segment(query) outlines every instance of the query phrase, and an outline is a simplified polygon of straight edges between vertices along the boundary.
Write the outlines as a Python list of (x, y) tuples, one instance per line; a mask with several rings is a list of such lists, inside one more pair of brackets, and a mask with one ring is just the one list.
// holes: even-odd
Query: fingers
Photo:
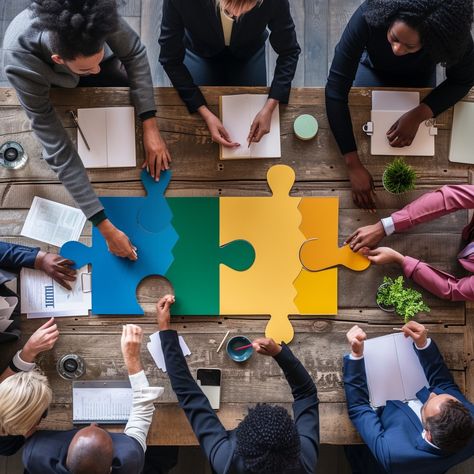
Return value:
[(39, 329), (37, 330), (50, 328), (55, 325), (55, 321), (54, 317), (53, 317), (48, 320), (48, 321), (38, 328)]
[(249, 143), (253, 141), (255, 133), (258, 127), (258, 121), (256, 120), (254, 120), (251, 125), (250, 130), (248, 135), (247, 140)]
[(358, 234), (360, 230), (360, 229), (361, 228), (357, 229), (345, 240), (344, 244), (350, 244), (352, 241)]
[(269, 133), (270, 130), (266, 128), (262, 127), (259, 127), (253, 139), (253, 142), (257, 142), (258, 143), (265, 134)]
[(223, 126), (222, 126), (218, 128), (218, 135), (214, 136), (213, 135), (214, 142), (215, 141), (227, 147), (236, 147), (240, 146), (240, 144), (232, 141), (230, 136), (227, 131)]
[(137, 252), (137, 248), (131, 244), (131, 243), (129, 240), (130, 249), (129, 253), (126, 255), (129, 260), (136, 261), (138, 258)]

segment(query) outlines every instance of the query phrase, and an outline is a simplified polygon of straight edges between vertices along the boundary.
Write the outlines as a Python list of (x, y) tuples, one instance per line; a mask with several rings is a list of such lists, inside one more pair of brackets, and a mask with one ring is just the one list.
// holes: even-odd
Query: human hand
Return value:
[(367, 248), (362, 248), (361, 253), (367, 257), (371, 263), (378, 265), (383, 265), (385, 264), (396, 263), (402, 266), (403, 262), (404, 256), (398, 252), (391, 248), (387, 247), (380, 247), (372, 250)]
[(121, 231), (117, 228), (107, 219), (98, 224), (98, 228), (105, 240), (109, 251), (115, 255), (121, 257), (125, 257), (133, 261), (137, 260), (138, 256), (137, 257), (136, 247), (133, 246), (126, 234)]
[(346, 336), (349, 343), (351, 347), (351, 352), (353, 357), (359, 357), (363, 356), (364, 346), (364, 342), (367, 338), (366, 334), (359, 326), (355, 325), (347, 332)]
[(171, 157), (167, 147), (166, 143), (160, 134), (155, 117), (143, 121), (143, 139), (145, 151), (145, 160), (141, 168), (146, 168), (152, 177), (157, 181), (159, 180), (160, 172), (169, 169), (169, 165), (171, 161)]
[(76, 271), (70, 267), (75, 264), (74, 262), (61, 256), (56, 254), (39, 251), (35, 260), (34, 268), (41, 270), (66, 289), (71, 290), (71, 286), (69, 282), (72, 282), (76, 280)]
[(366, 209), (371, 212), (375, 212), (376, 207), (374, 199), (375, 195), (375, 188), (372, 176), (362, 164), (359, 159), (356, 152), (353, 152), (345, 156), (352, 189), (352, 197), (355, 204), (360, 208)]
[(157, 319), (158, 327), (160, 331), (164, 330), (168, 330), (170, 327), (170, 309), (171, 305), (175, 302), (175, 296), (167, 294), (158, 301), (156, 305), (157, 315)]
[(357, 252), (364, 247), (372, 248), (378, 244), (385, 236), (385, 231), (382, 222), (379, 220), (376, 224), (360, 227), (349, 236), (344, 243), (349, 245), (351, 249), (355, 252)]
[(226, 147), (234, 148), (240, 146), (240, 144), (232, 141), (228, 133), (219, 118), (212, 113), (206, 106), (201, 106), (198, 110), (201, 115), (205, 121), (211, 135), (212, 141), (220, 144)]
[(273, 339), (269, 338), (257, 338), (251, 343), (256, 352), (260, 354), (274, 357), (280, 353), (282, 349), (281, 345), (277, 344)]
[(251, 142), (258, 143), (264, 135), (270, 132), (272, 115), (278, 103), (278, 101), (274, 99), (268, 99), (265, 105), (258, 113), (255, 117), (251, 125), (249, 133), (247, 139), (249, 146)]
[(142, 367), (140, 355), (140, 352), (143, 335), (142, 327), (132, 324), (125, 324), (123, 328), (121, 339), (121, 349), (123, 356), (129, 375), (132, 375), (141, 371)]
[(26, 362), (33, 362), (36, 357), (41, 353), (52, 349), (59, 337), (59, 332), (56, 324), (54, 318), (51, 318), (44, 324), (37, 329), (30, 337), (24, 346), (20, 354), (20, 358)]
[(418, 348), (422, 348), (426, 346), (428, 330), (421, 324), (415, 321), (410, 321), (401, 328), (406, 338), (407, 337), (411, 337), (415, 344)]
[(387, 136), (389, 143), (392, 147), (402, 147), (411, 145), (417, 133), (419, 127), (421, 123), (433, 117), (433, 114), (430, 108), (423, 103), (404, 114), (393, 124), (387, 132)]

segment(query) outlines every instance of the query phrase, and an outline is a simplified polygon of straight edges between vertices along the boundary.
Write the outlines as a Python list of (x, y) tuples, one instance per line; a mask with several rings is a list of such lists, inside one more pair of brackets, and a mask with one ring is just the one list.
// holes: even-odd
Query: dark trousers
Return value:
[(172, 468), (176, 466), (178, 459), (178, 446), (148, 446), (145, 455), (145, 465), (142, 474), (167, 474)]
[(377, 461), (365, 443), (364, 445), (352, 445), (344, 446), (344, 450), (352, 471), (352, 474), (386, 474), (386, 472)]
[(265, 51), (265, 46), (262, 46), (252, 57), (244, 59), (237, 58), (226, 48), (223, 52), (216, 56), (211, 58), (203, 58), (188, 50), (186, 52), (184, 62), (190, 73), (196, 85), (201, 86), (267, 86)]
[(434, 88), (436, 85), (436, 70), (428, 71), (426, 75), (414, 76), (389, 74), (381, 72), (363, 63), (359, 63), (359, 65), (353, 85), (356, 87), (398, 87), (417, 88), (430, 87)]
[(101, 71), (97, 74), (93, 74), (86, 76), (82, 76), (79, 81), (78, 87), (129, 87), (129, 82), (128, 77), (125, 69), (121, 61), (114, 56), (113, 56), (100, 63)]

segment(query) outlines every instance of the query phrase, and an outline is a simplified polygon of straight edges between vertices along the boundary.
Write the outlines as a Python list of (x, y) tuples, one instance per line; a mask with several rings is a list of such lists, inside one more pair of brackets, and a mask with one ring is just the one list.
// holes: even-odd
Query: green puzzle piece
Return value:
[(174, 260), (165, 277), (173, 284), (176, 300), (171, 312), (176, 315), (220, 315), (220, 263), (224, 264), (238, 271), (243, 271), (247, 269), (253, 264), (255, 257), (255, 252), (252, 246), (246, 241), (238, 240), (221, 247), (219, 233), (220, 224), (219, 197), (172, 197), (167, 200), (173, 215), (172, 224), (179, 236), (178, 241), (173, 250)]

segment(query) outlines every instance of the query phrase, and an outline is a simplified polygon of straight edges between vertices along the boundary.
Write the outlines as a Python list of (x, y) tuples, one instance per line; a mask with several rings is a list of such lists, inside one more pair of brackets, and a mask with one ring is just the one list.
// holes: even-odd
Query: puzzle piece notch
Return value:
[(303, 243), (300, 249), (299, 256), (301, 263), (305, 269), (311, 272), (316, 272), (321, 271), (342, 265), (354, 271), (363, 271), (369, 267), (370, 261), (364, 256), (358, 253), (353, 252), (348, 245), (334, 249), (332, 244), (326, 241), (316, 238), (312, 238)]
[(248, 241), (240, 239), (228, 243), (220, 247), (219, 253), (221, 258), (220, 263), (236, 271), (242, 272), (249, 269), (254, 264), (256, 255), (254, 248)]

